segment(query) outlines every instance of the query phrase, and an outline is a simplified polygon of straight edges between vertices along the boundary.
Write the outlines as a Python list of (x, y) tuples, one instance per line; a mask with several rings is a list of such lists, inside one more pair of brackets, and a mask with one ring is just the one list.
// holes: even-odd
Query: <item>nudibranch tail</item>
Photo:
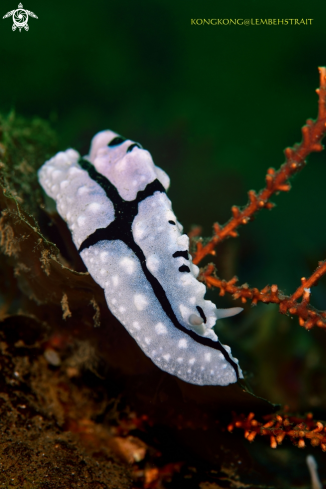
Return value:
[(239, 307), (234, 307), (232, 308), (220, 309), (216, 309), (216, 318), (219, 319), (230, 317), (231, 317), (240, 313), (243, 311), (243, 308)]
[(196, 279), (199, 269), (193, 264), (189, 250), (189, 239), (178, 222), (166, 193), (170, 180), (164, 171), (155, 166), (150, 154), (138, 143), (126, 139), (111, 131), (102, 131), (93, 138), (89, 155), (82, 159), (74, 149), (59, 153), (43, 165), (39, 172), (39, 180), (47, 194), (56, 201), (59, 214), (65, 219), (72, 233), (72, 238), (88, 270), (95, 281), (104, 289), (107, 302), (111, 311), (126, 328), (146, 354), (162, 369), (188, 382), (200, 385), (228, 385), (243, 376), (237, 360), (232, 357), (230, 348), (220, 343), (213, 329), (217, 319), (239, 313), (242, 308), (219, 309), (210, 301), (205, 300), (206, 287)]

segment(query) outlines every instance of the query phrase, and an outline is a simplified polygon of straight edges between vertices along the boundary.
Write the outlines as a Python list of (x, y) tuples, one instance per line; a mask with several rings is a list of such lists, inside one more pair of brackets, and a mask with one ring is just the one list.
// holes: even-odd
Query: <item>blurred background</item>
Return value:
[[(231, 205), (246, 205), (248, 189), (262, 189), (267, 168), (280, 166), (284, 160), (283, 149), (301, 140), (301, 128), (306, 119), (317, 115), (318, 66), (326, 64), (325, 37), (326, 8), (321, 2), (283, 2), (233, 1), (175, 2), (164, 0), (68, 2), (24, 0), (23, 6), (37, 15), (38, 19), (29, 18), (29, 32), (11, 32), (12, 18), (0, 20), (1, 78), (0, 112), (6, 113), (13, 109), (22, 116), (47, 118), (58, 135), (58, 149), (73, 147), (83, 154), (87, 153), (91, 137), (98, 131), (108, 128), (140, 143), (151, 152), (155, 162), (171, 176), (170, 196), (175, 211), (186, 232), (194, 225), (203, 225), (203, 236), (210, 236), (213, 222), (225, 223), (229, 218)], [(324, 183), (326, 178), (326, 157), (324, 152), (312, 155), (306, 168), (292, 181), (293, 189), (288, 193), (273, 197), (277, 207), (271, 211), (262, 211), (250, 225), (241, 229), (238, 240), (229, 240), (218, 249), (216, 263), (221, 277), (228, 279), (237, 274), (240, 282), (261, 288), (275, 282), (286, 293), (291, 294), (299, 284), (301, 276), (308, 276), (326, 255)], [(261, 380), (259, 393), (271, 396), (273, 401), (287, 402), (303, 395), (303, 372), (313, 371), (318, 363), (321, 379), (326, 369), (321, 363), (325, 332), (319, 331), (305, 332), (296, 321), (281, 317), (274, 306), (258, 305), (254, 311), (243, 316), (239, 336), (244, 346), (248, 341), (248, 351), (270, 351), (272, 372), (279, 355), (284, 366), (292, 351), (293, 376), (281, 391), (265, 392)], [(191, 25), (191, 19), (313, 19), (310, 25), (248, 26)], [(315, 307), (326, 309), (325, 280), (313, 291), (312, 298)], [(228, 323), (221, 330), (237, 354), (237, 340)], [(1, 16), (17, 7), (18, 0), (2, 0)], [(229, 304), (229, 299), (220, 300), (216, 290), (208, 296), (221, 305)], [(319, 407), (323, 402), (312, 392), (308, 405)], [(250, 327), (260, 335), (250, 338)], [(269, 384), (276, 386), (281, 384), (275, 380)], [(289, 390), (290, 383), (294, 390), (293, 396)]]

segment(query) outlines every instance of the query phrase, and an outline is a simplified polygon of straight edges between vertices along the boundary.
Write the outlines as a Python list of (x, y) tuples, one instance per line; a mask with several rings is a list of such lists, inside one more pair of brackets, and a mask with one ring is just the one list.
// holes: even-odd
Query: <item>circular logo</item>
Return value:
[(20, 28), (25, 27), (28, 21), (28, 15), (25, 9), (17, 9), (13, 14), (13, 21), (16, 27)]

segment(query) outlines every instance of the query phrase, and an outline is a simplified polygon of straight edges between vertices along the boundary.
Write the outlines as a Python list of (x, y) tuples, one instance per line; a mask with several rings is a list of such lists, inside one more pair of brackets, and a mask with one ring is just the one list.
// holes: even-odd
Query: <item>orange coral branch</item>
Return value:
[(238, 234), (236, 230), (240, 225), (247, 224), (255, 213), (264, 208), (271, 209), (274, 204), (268, 201), (272, 195), (281, 191), (289, 191), (291, 187), (287, 180), (303, 168), (306, 164), (305, 160), (311, 152), (321, 151), (324, 148), (321, 142), (326, 134), (326, 67), (319, 67), (320, 81), (320, 88), (316, 90), (319, 97), (318, 108), (318, 116), (316, 120), (308, 119), (302, 129), (302, 143), (296, 144), (291, 148), (286, 148), (284, 152), (287, 159), (277, 172), (272, 167), (267, 171), (266, 180), (266, 187), (257, 194), (252, 190), (248, 192), (249, 200), (248, 204), (241, 210), (235, 205), (231, 209), (233, 216), (222, 228), (218, 223), (214, 223), (214, 230), (215, 234), (204, 247), (200, 241), (197, 244), (197, 249), (193, 257), (194, 264), (198, 264), (206, 255), (214, 253), (214, 249), (218, 243), (229, 237), (236, 237)]
[(264, 417), (265, 423), (257, 421), (254, 413), (250, 413), (247, 417), (242, 414), (240, 415), (233, 413), (233, 420), (228, 426), (228, 431), (231, 432), (236, 428), (244, 429), (244, 436), (248, 441), (252, 442), (257, 435), (269, 438), (271, 448), (275, 448), (282, 443), (287, 436), (292, 443), (300, 448), (304, 448), (306, 444), (305, 439), (310, 441), (310, 444), (315, 447), (320, 446), (322, 451), (326, 451), (326, 426), (320, 421), (314, 422), (312, 413), (308, 413), (305, 418), (301, 418), (293, 416), (276, 414), (269, 415)]
[[(234, 277), (229, 281), (222, 280), (215, 275), (215, 266), (211, 264), (207, 266), (200, 276), (201, 280), (206, 282), (208, 287), (216, 287), (220, 289), (220, 295), (224, 296), (226, 292), (232, 294), (234, 299), (240, 298), (244, 304), (249, 298), (254, 306), (259, 302), (279, 304), (279, 309), (282, 314), (298, 315), (299, 320), (299, 324), (309, 330), (315, 325), (326, 329), (326, 312), (316, 310), (310, 303), (310, 287), (316, 285), (318, 281), (326, 272), (326, 260), (318, 263), (317, 269), (308, 279), (304, 278), (301, 279), (302, 285), (290, 296), (286, 296), (279, 290), (277, 285), (267, 286), (261, 290), (254, 288), (249, 288), (248, 283), (241, 286), (236, 286), (237, 277)], [(302, 297), (301, 302), (297, 302), (300, 297)]]
[(291, 298), (292, 300), (296, 300), (303, 295), (305, 290), (315, 285), (321, 277), (323, 275), (326, 273), (326, 261), (318, 262), (318, 266), (314, 273), (307, 279), (303, 277), (301, 280), (302, 284), (292, 295)]

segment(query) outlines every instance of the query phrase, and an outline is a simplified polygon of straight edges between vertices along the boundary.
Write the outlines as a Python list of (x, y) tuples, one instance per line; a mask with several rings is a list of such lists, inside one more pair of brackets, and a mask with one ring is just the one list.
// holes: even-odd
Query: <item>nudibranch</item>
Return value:
[(93, 138), (89, 155), (82, 158), (74, 149), (60, 152), (42, 166), (38, 173), (40, 184), (48, 195), (56, 201), (57, 211), (66, 222), (72, 234), (72, 238), (91, 276), (104, 290), (107, 303), (110, 310), (129, 332), (147, 356), (161, 369), (189, 383), (200, 385), (228, 385), (243, 377), (237, 359), (232, 357), (230, 347), (220, 343), (213, 329), (217, 319), (231, 316), (240, 312), (242, 308), (219, 309), (210, 301), (204, 299), (207, 287), (196, 279), (199, 269), (193, 264), (189, 249), (189, 239), (175, 215), (166, 193), (170, 182), (168, 175), (160, 168), (155, 165), (149, 152), (139, 144), (108, 130), (99, 133)]

